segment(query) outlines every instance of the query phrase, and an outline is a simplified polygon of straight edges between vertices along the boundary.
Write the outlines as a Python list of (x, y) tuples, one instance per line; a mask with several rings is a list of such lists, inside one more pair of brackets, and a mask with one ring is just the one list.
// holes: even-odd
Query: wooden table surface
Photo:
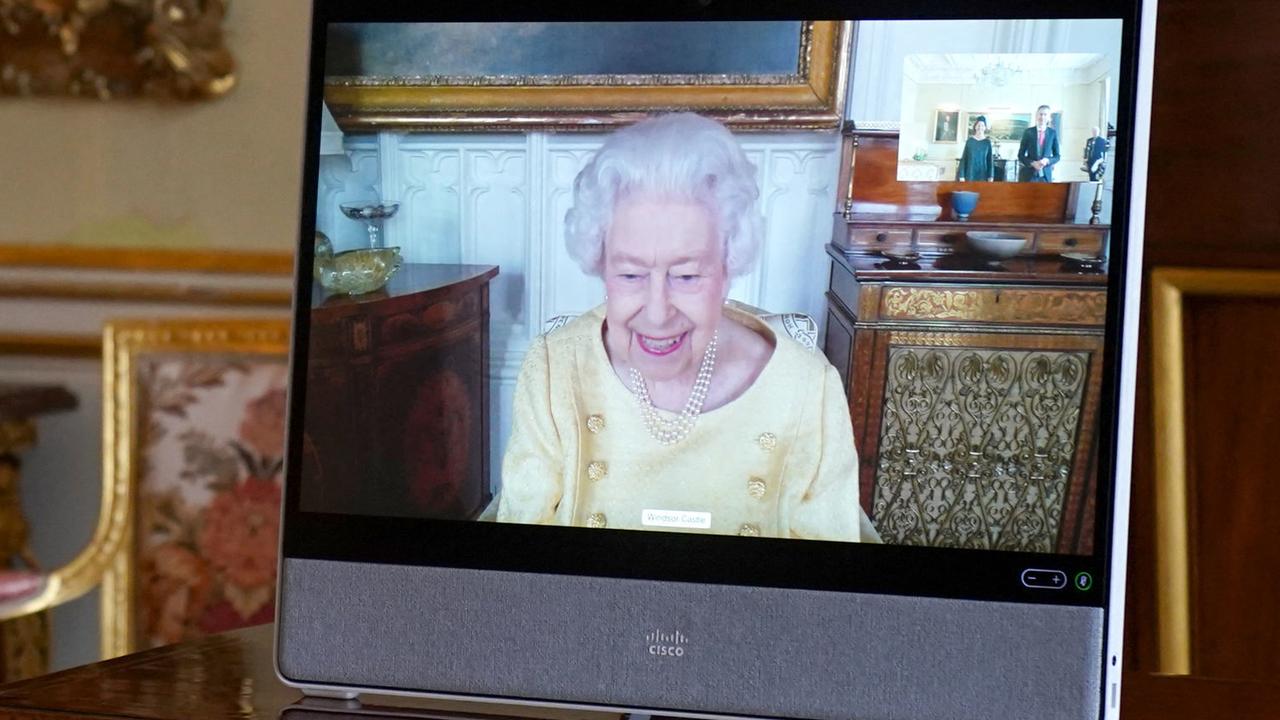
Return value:
[(367, 696), (362, 703), (309, 699), (277, 680), (273, 667), (273, 625), (264, 625), (125, 656), (0, 687), (0, 718), (20, 720), (66, 720), (70, 718), (172, 720), (324, 720), (386, 718), (539, 718), (547, 720), (618, 720), (618, 714), (376, 696)]
[[(379, 718), (540, 718), (546, 720), (619, 720), (617, 714), (375, 696), (366, 696), (363, 704), (307, 699), (275, 678), (272, 662), (272, 625), (265, 625), (147, 651), (0, 687), (0, 718), (20, 720), (66, 720), (74, 718), (153, 720), (375, 720)], [(1126, 720), (1189, 718), (1248, 720), (1280, 717), (1280, 686), (1249, 685), (1198, 678), (1167, 678), (1126, 675), (1122, 717)]]

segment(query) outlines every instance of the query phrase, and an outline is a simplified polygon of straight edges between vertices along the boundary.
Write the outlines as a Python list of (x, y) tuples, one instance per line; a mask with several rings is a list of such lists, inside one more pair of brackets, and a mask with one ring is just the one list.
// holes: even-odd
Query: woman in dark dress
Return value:
[(957, 181), (992, 181), (994, 177), (994, 163), (992, 143), (986, 134), (987, 128), (987, 121), (985, 117), (980, 115), (973, 121), (972, 135), (966, 139), (965, 146), (958, 166), (957, 175)]

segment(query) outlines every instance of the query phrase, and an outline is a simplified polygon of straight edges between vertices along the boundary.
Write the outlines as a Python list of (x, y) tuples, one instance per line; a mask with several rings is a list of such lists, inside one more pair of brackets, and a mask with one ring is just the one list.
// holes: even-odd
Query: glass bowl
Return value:
[(355, 204), (340, 204), (340, 209), (346, 217), (355, 220), (380, 220), (392, 217), (397, 212), (399, 205), (398, 201), (389, 203), (361, 205)]
[(316, 265), (319, 282), (331, 294), (359, 295), (382, 289), (402, 263), (398, 247), (355, 249), (337, 253), (328, 258), (316, 257)]

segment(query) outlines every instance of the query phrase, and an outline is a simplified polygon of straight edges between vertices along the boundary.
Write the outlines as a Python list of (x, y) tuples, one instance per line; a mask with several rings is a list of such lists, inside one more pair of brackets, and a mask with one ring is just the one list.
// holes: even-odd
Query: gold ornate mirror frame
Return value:
[(47, 0), (0, 0), (0, 95), (68, 95), (106, 99), (139, 96), (186, 100), (215, 97), (227, 93), (236, 82), (233, 57), (223, 44), (222, 24), (227, 8), (227, 0), (83, 0), (51, 2)]
[(838, 127), (842, 116), (852, 27), (849, 21), (802, 21), (797, 69), (793, 75), (613, 75), (369, 77), (337, 76), (326, 79), (325, 100), (339, 126), (346, 132), (401, 131), (601, 130), (630, 123), (653, 111), (692, 110), (714, 117), (738, 130), (805, 129), (832, 129)]

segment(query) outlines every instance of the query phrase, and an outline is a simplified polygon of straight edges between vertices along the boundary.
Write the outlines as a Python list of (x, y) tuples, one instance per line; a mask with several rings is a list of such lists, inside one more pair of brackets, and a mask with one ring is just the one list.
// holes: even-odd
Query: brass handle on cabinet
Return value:
[(888, 238), (888, 234), (885, 232), (878, 232), (874, 239), (878, 242), (885, 242)]

